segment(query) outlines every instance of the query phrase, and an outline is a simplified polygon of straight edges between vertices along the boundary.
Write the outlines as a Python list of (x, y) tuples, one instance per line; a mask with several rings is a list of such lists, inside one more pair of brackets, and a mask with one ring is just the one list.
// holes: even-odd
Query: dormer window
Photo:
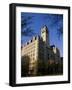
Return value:
[(31, 41), (32, 43), (32, 40)]

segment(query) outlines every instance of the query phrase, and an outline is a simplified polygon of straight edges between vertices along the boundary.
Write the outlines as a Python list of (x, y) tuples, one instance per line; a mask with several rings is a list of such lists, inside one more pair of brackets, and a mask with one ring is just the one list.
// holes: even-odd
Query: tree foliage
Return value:
[(61, 63), (56, 63), (58, 64), (54, 63), (51, 64), (48, 62), (45, 63), (44, 61), (40, 60), (38, 60), (38, 70), (37, 74), (38, 76), (51, 75), (58, 75), (63, 74), (63, 64)]
[(21, 32), (22, 36), (31, 36), (35, 34), (34, 31), (33, 27), (32, 29), (33, 19), (32, 21), (33, 17), (34, 16), (28, 16), (26, 17), (22, 15), (21, 18)]
[(21, 76), (23, 77), (24, 76), (28, 76), (29, 66), (29, 62), (30, 58), (27, 56), (22, 56), (21, 59)]

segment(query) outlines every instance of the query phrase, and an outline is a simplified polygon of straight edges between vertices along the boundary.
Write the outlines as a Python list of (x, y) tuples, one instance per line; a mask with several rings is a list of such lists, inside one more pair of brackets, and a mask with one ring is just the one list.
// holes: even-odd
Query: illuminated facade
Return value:
[(56, 45), (51, 45), (50, 47), (49, 36), (49, 32), (47, 26), (43, 26), (41, 29), (41, 36), (38, 36), (34, 37), (22, 47), (21, 54), (22, 56), (26, 56), (29, 57), (29, 69), (28, 74), (36, 75), (38, 66), (38, 61), (40, 60), (44, 62), (45, 64), (50, 63), (50, 64), (55, 63), (59, 63), (60, 61), (60, 54), (59, 49), (54, 46)]

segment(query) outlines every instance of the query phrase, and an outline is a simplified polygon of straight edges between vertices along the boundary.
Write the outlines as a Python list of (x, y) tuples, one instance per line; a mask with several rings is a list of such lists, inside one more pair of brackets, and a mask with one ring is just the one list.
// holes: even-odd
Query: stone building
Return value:
[(46, 64), (48, 63), (52, 64), (53, 63), (59, 63), (60, 61), (60, 53), (58, 48), (56, 47), (54, 46), (56, 45), (50, 45), (49, 38), (49, 32), (47, 26), (43, 26), (41, 29), (41, 36), (36, 36), (34, 37), (28, 42), (22, 46), (21, 55), (24, 56), (28, 56), (30, 58), (29, 63), (29, 67), (28, 74), (36, 75), (37, 74), (38, 66), (38, 61), (40, 60)]

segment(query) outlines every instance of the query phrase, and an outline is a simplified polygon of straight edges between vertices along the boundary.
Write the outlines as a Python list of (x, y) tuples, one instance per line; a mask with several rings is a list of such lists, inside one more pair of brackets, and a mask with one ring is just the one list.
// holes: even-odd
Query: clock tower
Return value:
[(45, 46), (49, 46), (49, 32), (47, 26), (46, 25), (42, 27), (41, 30), (41, 38), (42, 36), (43, 42), (47, 45)]

